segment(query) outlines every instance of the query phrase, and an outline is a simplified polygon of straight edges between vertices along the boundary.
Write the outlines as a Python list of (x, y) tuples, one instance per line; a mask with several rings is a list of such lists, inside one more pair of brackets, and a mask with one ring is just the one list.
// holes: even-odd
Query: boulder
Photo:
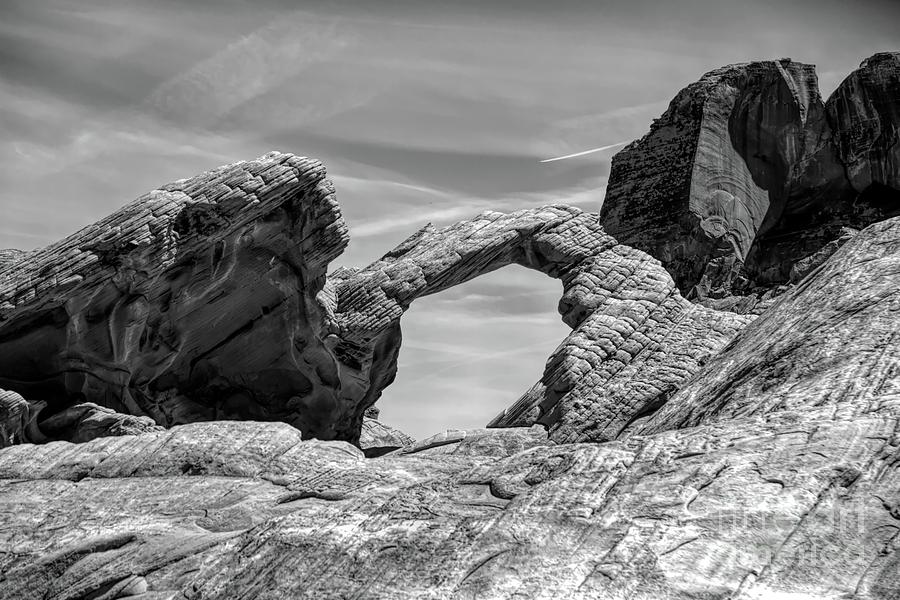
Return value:
[(415, 439), (400, 430), (389, 426), (373, 418), (364, 417), (360, 434), (358, 445), (363, 451), (367, 457), (376, 457), (415, 443)]

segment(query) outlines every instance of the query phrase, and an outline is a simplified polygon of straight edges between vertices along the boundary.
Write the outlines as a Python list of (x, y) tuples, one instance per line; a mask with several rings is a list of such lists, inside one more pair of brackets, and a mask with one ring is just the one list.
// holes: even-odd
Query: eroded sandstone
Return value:
[(489, 424), (494, 427), (542, 424), (550, 428), (552, 438), (559, 442), (614, 439), (631, 422), (656, 408), (669, 394), (750, 321), (751, 317), (713, 310), (685, 301), (660, 263), (644, 253), (618, 243), (599, 226), (596, 215), (563, 205), (506, 213), (488, 212), (439, 230), (427, 226), (365, 269), (336, 271), (332, 275), (337, 301), (335, 313), (340, 326), (340, 342), (334, 350), (344, 366), (342, 395), (361, 399), (361, 409), (374, 403), (395, 376), (402, 314), (416, 298), (435, 293), (512, 263), (542, 272), (561, 281), (563, 289), (558, 312), (573, 331), (550, 356), (540, 382), (512, 407)]
[(681, 91), (642, 139), (631, 144), (613, 158), (607, 193), (600, 216), (605, 229), (623, 243), (642, 249), (661, 260), (685, 295), (704, 304), (745, 312), (753, 309), (756, 297), (791, 281), (797, 263), (831, 250), (846, 228), (859, 229), (900, 212), (900, 185), (897, 180), (898, 148), (895, 132), (900, 128), (900, 60), (896, 53), (882, 53), (868, 59), (842, 83), (827, 102), (822, 101), (813, 67), (786, 59), (733, 65), (710, 72)]
[(338, 401), (339, 373), (330, 349), (334, 337), (329, 305), (322, 301), (326, 266), (347, 244), (347, 233), (323, 166), (317, 161), (274, 152), (257, 160), (238, 163), (164, 186), (142, 197), (113, 214), (59, 242), (32, 253), (8, 253), (0, 269), (0, 386), (46, 404), (45, 417), (86, 401), (134, 416), (146, 416), (165, 426), (200, 420), (223, 419), (284, 420), (313, 436), (340, 437), (343, 407)]
[(881, 398), (900, 394), (900, 217), (873, 224), (851, 239), (826, 262), (742, 332), (730, 344), (679, 390), (639, 431), (645, 433), (782, 410), (801, 410), (829, 407), (835, 420), (848, 421), (876, 410)]
[(365, 459), (360, 451), (343, 442), (301, 441), (299, 432), (285, 425), (238, 422), (199, 423), (134, 437), (104, 438), (76, 445), (15, 446), (0, 453), (0, 495), (4, 527), (0, 532), (0, 598), (90, 597), (120, 586), (144, 589), (150, 598), (439, 598), (694, 598), (708, 595), (744, 599), (803, 593), (810, 597), (888, 598), (897, 591), (897, 567), (898, 405), (895, 396), (855, 420), (833, 420), (830, 409), (787, 411), (604, 444), (539, 445), (510, 454), (472, 452), (416, 453)]

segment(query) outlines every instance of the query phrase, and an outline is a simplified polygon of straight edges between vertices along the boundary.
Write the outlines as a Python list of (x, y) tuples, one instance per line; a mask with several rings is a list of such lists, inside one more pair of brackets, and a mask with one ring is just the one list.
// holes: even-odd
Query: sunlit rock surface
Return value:
[(513, 263), (542, 272), (561, 281), (562, 291), (559, 309), (563, 321), (573, 329), (549, 358), (542, 379), (515, 404), (489, 423), (492, 427), (545, 424), (556, 442), (612, 440), (635, 419), (651, 411), (750, 321), (751, 317), (712, 310), (682, 299), (668, 273), (649, 255), (620, 244), (601, 229), (596, 215), (560, 205), (508, 213), (489, 212), (441, 229), (426, 227), (365, 269), (341, 270), (331, 276), (338, 299), (336, 311), (341, 341), (334, 350), (344, 366), (342, 394), (361, 398), (363, 406), (374, 403), (396, 374), (402, 314), (416, 298), (440, 291)]
[(287, 598), (722, 598), (747, 599), (785, 597), (887, 599), (900, 595), (898, 525), (900, 518), (900, 404), (897, 344), (900, 218), (868, 227), (736, 338), (660, 410), (617, 442), (555, 444), (540, 427), (447, 432), (372, 460), (347, 442), (302, 441), (301, 432), (286, 424), (246, 422), (197, 423), (134, 436), (105, 437), (81, 444), (15, 445), (0, 452), (0, 598)]
[(286, 425), (245, 422), (198, 423), (134, 437), (101, 438), (85, 444), (19, 445), (0, 452), (0, 549), (0, 598), (121, 597), (214, 599), (251, 598), (695, 598), (699, 597), (766, 598), (788, 592), (806, 597), (891, 598), (898, 592), (897, 497), (900, 489), (897, 397), (870, 404), (873, 410), (852, 420), (834, 420), (830, 408), (779, 412), (605, 444), (538, 445), (512, 455), (466, 451), (466, 439), (438, 454), (423, 452), (366, 459), (359, 450), (343, 442), (301, 441), (299, 432)]
[(366, 456), (371, 457), (379, 456), (415, 443), (415, 439), (404, 432), (372, 418), (364, 417), (358, 444)]
[(841, 248), (830, 259), (748, 327), (671, 398), (639, 431), (646, 432), (676, 429), (704, 423), (783, 410), (803, 411), (829, 406), (835, 419), (848, 421), (878, 409), (879, 398), (900, 396), (900, 217), (869, 226)]

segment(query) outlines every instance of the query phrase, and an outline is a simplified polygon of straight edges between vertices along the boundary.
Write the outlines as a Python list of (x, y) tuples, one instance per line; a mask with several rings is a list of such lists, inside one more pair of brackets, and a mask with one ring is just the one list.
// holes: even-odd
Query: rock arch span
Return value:
[(364, 269), (338, 269), (326, 278), (326, 265), (340, 255), (349, 238), (331, 185), (320, 162), (277, 152), (255, 160), (238, 163), (164, 186), (72, 236), (33, 253), (6, 253), (0, 267), (0, 388), (16, 392), (33, 402), (45, 401), (59, 438), (82, 439), (73, 429), (97, 412), (95, 405), (138, 417), (149, 417), (162, 426), (213, 419), (281, 420), (295, 425), (308, 437), (358, 441), (365, 413), (395, 377), (402, 315), (413, 301), (513, 263), (539, 271), (563, 282), (559, 313), (572, 331), (550, 356), (540, 381), (490, 424), (496, 426), (547, 425), (556, 441), (613, 439), (657, 405), (752, 318), (695, 306), (680, 296), (668, 272), (651, 256), (618, 243), (600, 227), (597, 215), (560, 205), (508, 213), (488, 212), (439, 230), (428, 225)]

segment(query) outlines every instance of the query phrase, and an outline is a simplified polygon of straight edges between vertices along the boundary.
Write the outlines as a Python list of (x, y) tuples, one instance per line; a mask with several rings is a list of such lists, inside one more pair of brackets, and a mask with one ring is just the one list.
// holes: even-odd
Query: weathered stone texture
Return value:
[(783, 203), (789, 191), (791, 168), (802, 156), (815, 151), (821, 142), (819, 132), (806, 129), (809, 122), (824, 123), (824, 111), (812, 66), (784, 60), (734, 65), (715, 70), (680, 92), (644, 138), (633, 143), (615, 155), (600, 219), (607, 231), (623, 243), (645, 250), (661, 260), (682, 290), (703, 296), (730, 289), (772, 205)]
[[(489, 212), (440, 230), (427, 227), (365, 269), (339, 269), (325, 280), (325, 265), (346, 243), (346, 233), (322, 166), (313, 161), (275, 153), (257, 161), (226, 167), (155, 191), (92, 227), (5, 267), (0, 299), (8, 302), (0, 315), (0, 383), (32, 399), (50, 403), (39, 424), (51, 439), (80, 440), (144, 430), (143, 415), (165, 426), (201, 420), (228, 419), (281, 420), (314, 437), (360, 442), (372, 455), (407, 445), (407, 441), (371, 422), (361, 442), (364, 416), (395, 376), (400, 343), (400, 317), (415, 298), (440, 291), (514, 262), (543, 272), (563, 282), (559, 311), (573, 331), (551, 356), (541, 382), (491, 426), (545, 424), (556, 441), (613, 439), (632, 419), (653, 408), (751, 319), (704, 308), (681, 299), (668, 273), (650, 256), (616, 242), (600, 228), (596, 216), (562, 205), (505, 214)], [(101, 405), (133, 419), (96, 411)]]
[(872, 186), (892, 188), (896, 194), (893, 198), (894, 202), (900, 201), (900, 53), (878, 53), (862, 62), (859, 69), (855, 71), (842, 82), (826, 103), (828, 115), (834, 125), (835, 138), (843, 164), (847, 167), (848, 177), (854, 189), (859, 193), (864, 193)]
[(376, 457), (415, 443), (414, 438), (399, 430), (372, 418), (364, 417), (360, 434), (358, 445), (363, 451), (367, 457)]
[(829, 406), (835, 419), (848, 420), (871, 411), (874, 399), (900, 393), (900, 217), (869, 226), (841, 248), (832, 257), (748, 327), (674, 395), (668, 403), (638, 430), (645, 432), (687, 427), (711, 421), (783, 410), (800, 410)]
[(30, 402), (17, 393), (7, 390), (0, 389), (0, 448), (20, 443), (40, 443), (45, 439), (40, 433), (35, 422), (41, 410), (46, 407), (46, 402)]
[(644, 253), (617, 243), (599, 227), (596, 216), (570, 207), (552, 206), (506, 214), (490, 212), (439, 230), (427, 226), (364, 270), (341, 270), (331, 274), (338, 300), (336, 311), (341, 341), (334, 350), (344, 366), (344, 397), (363, 398), (360, 410), (375, 402), (394, 377), (400, 342), (400, 317), (415, 298), (431, 294), (512, 263), (535, 269), (561, 280), (564, 290), (558, 307), (563, 319), (574, 330), (550, 357), (541, 381), (519, 402), (491, 422), (492, 428), (540, 423), (548, 426), (555, 441), (611, 440), (637, 416), (659, 403), (752, 318), (708, 309), (684, 300), (659, 262)]
[[(604, 208), (602, 217), (564, 206), (482, 215), (439, 230), (429, 225), (367, 268), (324, 271), (346, 243), (346, 232), (323, 168), (318, 162), (277, 153), (168, 185), (64, 241), (34, 253), (0, 253), (0, 599), (141, 600), (444, 598), (831, 599), (889, 600), (900, 593), (900, 216), (860, 227), (891, 212), (897, 183), (897, 54), (869, 58), (823, 105), (810, 67), (785, 60), (721, 68), (681, 93), (649, 134), (617, 158), (611, 189), (634, 203)], [(561, 281), (560, 313), (572, 330), (550, 357), (540, 381), (485, 429), (446, 431), (419, 441), (377, 421), (376, 400), (397, 372), (401, 317), (412, 301), (515, 262)], [(605, 233), (600, 218), (608, 219), (664, 262)], [(762, 281), (751, 297), (734, 293)], [(695, 303), (678, 293), (689, 282)]]
[(47, 416), (85, 400), (168, 426), (198, 420), (238, 418), (289, 421), (308, 434), (329, 437), (345, 435), (338, 396), (338, 369), (329, 348), (333, 325), (324, 292), (326, 266), (347, 244), (347, 232), (323, 166), (318, 161), (273, 152), (255, 161), (238, 163), (164, 186), (66, 239), (0, 267), (0, 386), (48, 403)]
[(889, 598), (898, 591), (897, 495), (900, 490), (897, 396), (853, 420), (834, 421), (829, 409), (789, 411), (604, 444), (539, 445), (510, 455), (423, 452), (368, 459), (348, 443), (301, 441), (299, 432), (285, 425), (242, 422), (199, 423), (134, 437), (102, 438), (79, 446), (57, 441), (43, 446), (17, 446), (0, 452), (0, 509), (5, 526), (0, 531), (0, 598), (95, 597), (114, 589), (145, 590), (148, 598), (472, 598), (762, 598), (786, 592), (814, 597)]

